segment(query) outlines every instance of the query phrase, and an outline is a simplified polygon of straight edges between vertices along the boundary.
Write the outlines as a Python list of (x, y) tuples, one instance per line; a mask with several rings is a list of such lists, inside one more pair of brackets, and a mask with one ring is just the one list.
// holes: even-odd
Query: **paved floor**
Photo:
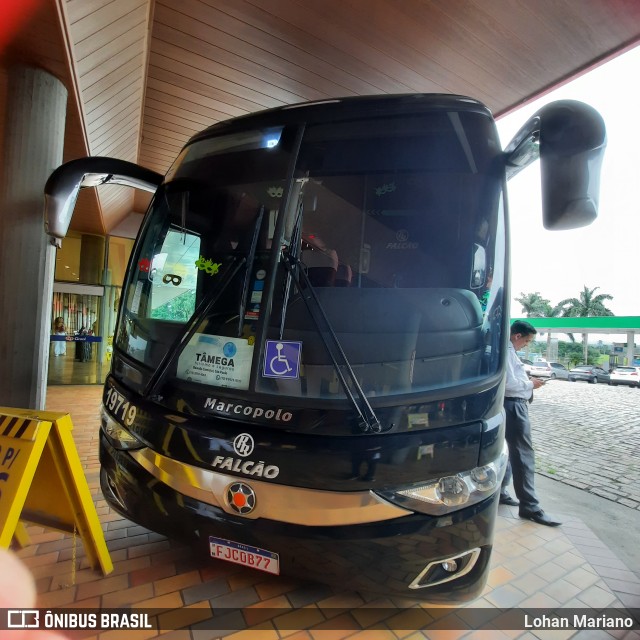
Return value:
[[(581, 517), (624, 560), (626, 565), (640, 575), (640, 417), (638, 407), (640, 390), (628, 387), (558, 381), (550, 383), (538, 392), (530, 411), (538, 474), (538, 485), (552, 488), (558, 499), (548, 507), (562, 512), (568, 509)], [(544, 500), (546, 488), (538, 492)], [(571, 493), (570, 488), (580, 489)]]
[(109, 368), (108, 364), (101, 364), (96, 357), (98, 345), (93, 343), (90, 350), (91, 354), (90, 359), (81, 361), (75, 357), (81, 355), (77, 350), (77, 346), (83, 343), (68, 342), (65, 355), (55, 356), (52, 343), (48, 366), (48, 385), (87, 385), (104, 383)]
[[(81, 545), (75, 550), (72, 536), (32, 526), (27, 529), (32, 543), (18, 552), (36, 577), (40, 608), (72, 607), (99, 608), (128, 607), (159, 609), (162, 634), (154, 629), (146, 631), (69, 632), (70, 637), (105, 640), (161, 637), (167, 640), (207, 640), (224, 637), (234, 640), (279, 640), (336, 640), (340, 638), (375, 640), (438, 638), (545, 638), (562, 640), (575, 637), (640, 639), (638, 631), (525, 630), (521, 623), (489, 621), (490, 631), (479, 631), (478, 617), (509, 616), (510, 608), (540, 610), (599, 609), (605, 607), (640, 608), (640, 578), (594, 533), (585, 519), (566, 515), (563, 527), (552, 529), (517, 518), (517, 508), (501, 506), (488, 583), (480, 599), (465, 608), (435, 609), (419, 603), (393, 601), (383, 596), (348, 592), (340, 589), (273, 576), (197, 556), (191, 549), (123, 519), (108, 508), (99, 491), (97, 439), (98, 411), (101, 388), (94, 386), (49, 388), (48, 409), (69, 412), (75, 424), (74, 436), (94, 498), (114, 565), (114, 572), (105, 578), (88, 567)], [(551, 458), (553, 445), (547, 444), (542, 464), (564, 469)], [(616, 395), (640, 399), (640, 390), (611, 389)], [(553, 411), (543, 421), (552, 421), (560, 430), (562, 420)], [(537, 416), (546, 415), (542, 397), (535, 402)], [(559, 381), (555, 390), (548, 386), (549, 397), (562, 392)], [(582, 393), (582, 387), (575, 384), (565, 392)], [(79, 565), (74, 573), (72, 559), (76, 553)], [(580, 438), (578, 426), (570, 431)]]
[(530, 410), (537, 460), (538, 472), (630, 508), (640, 510), (640, 389), (582, 382), (551, 381), (538, 391)]

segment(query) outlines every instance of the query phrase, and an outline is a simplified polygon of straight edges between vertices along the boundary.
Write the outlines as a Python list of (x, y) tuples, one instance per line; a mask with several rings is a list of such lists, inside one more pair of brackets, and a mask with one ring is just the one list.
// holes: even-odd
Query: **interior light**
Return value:
[(282, 127), (277, 129), (271, 129), (265, 132), (262, 139), (262, 147), (270, 149), (274, 148), (279, 144), (282, 132)]

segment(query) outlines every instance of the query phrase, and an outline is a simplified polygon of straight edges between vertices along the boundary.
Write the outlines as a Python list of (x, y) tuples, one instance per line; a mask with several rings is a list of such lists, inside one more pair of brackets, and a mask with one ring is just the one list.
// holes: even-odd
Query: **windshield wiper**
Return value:
[(242, 336), (244, 321), (244, 317), (249, 295), (250, 281), (251, 280), (259, 236), (261, 231), (265, 208), (263, 204), (259, 210), (254, 229), (250, 250), (247, 259), (247, 266), (243, 285), (243, 289), (240, 300), (238, 327), (238, 337)]
[[(358, 413), (358, 426), (363, 433), (378, 433), (382, 432), (382, 426), (358, 381), (338, 338), (312, 285), (298, 257), (291, 252), (282, 253), (284, 265), (289, 275), (295, 282), (306, 307), (326, 348), (338, 377), (348, 398)], [(283, 307), (283, 316), (282, 323), (284, 324), (285, 309)], [(345, 377), (343, 370), (347, 373)]]
[[(288, 250), (284, 256), (286, 264), (287, 259), (296, 264), (296, 269), (299, 269), (300, 265), (298, 252), (300, 251), (301, 243), (301, 229), (302, 215), (304, 207), (301, 198), (298, 208), (297, 215)], [(286, 312), (291, 291), (292, 272), (287, 268), (287, 276), (285, 284), (283, 299), (282, 311), (279, 336), (282, 340), (284, 330), (284, 326), (286, 318)]]
[(178, 335), (162, 358), (156, 369), (150, 378), (143, 392), (143, 397), (151, 397), (160, 386), (164, 380), (170, 367), (188, 343), (213, 306), (246, 261), (245, 257), (232, 256), (228, 261), (226, 269), (223, 261), (223, 268), (219, 273), (216, 285), (203, 299), (195, 310), (190, 320)]

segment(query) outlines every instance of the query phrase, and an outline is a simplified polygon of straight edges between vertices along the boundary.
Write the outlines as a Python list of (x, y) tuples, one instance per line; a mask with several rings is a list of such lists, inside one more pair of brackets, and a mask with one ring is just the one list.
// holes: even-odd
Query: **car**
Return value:
[(545, 378), (552, 378), (552, 369), (549, 363), (543, 360), (538, 361), (534, 361), (529, 368), (528, 374), (531, 376)]
[(599, 366), (591, 365), (579, 365), (569, 371), (568, 379), (572, 382), (581, 381), (586, 381), (593, 384), (600, 382), (608, 383), (610, 379), (609, 373)]
[(559, 363), (555, 362), (550, 362), (549, 364), (552, 370), (550, 378), (552, 379), (567, 380), (569, 379), (569, 370), (563, 365)]
[(640, 388), (640, 367), (636, 366), (617, 366), (610, 372), (610, 377), (609, 384), (613, 386), (618, 385), (627, 385)]
[(533, 363), (530, 359), (520, 358), (521, 362), (523, 363), (525, 372), (530, 375), (530, 373), (531, 367)]

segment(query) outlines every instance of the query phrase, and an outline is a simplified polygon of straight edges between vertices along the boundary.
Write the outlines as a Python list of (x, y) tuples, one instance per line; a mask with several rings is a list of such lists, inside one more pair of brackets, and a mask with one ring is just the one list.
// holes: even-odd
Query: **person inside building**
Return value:
[[(56, 317), (54, 321), (53, 329), (53, 333), (58, 336), (66, 336), (66, 330), (63, 319), (62, 317)], [(54, 356), (62, 356), (66, 355), (66, 342), (63, 338), (62, 340), (56, 340), (54, 343)]]

